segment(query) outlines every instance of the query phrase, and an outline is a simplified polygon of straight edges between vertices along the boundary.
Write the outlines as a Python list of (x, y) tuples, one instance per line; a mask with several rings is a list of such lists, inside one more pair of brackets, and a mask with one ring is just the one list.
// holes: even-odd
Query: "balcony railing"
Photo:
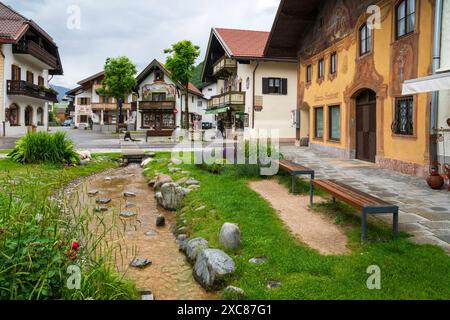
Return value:
[(29, 54), (33, 56), (53, 68), (58, 68), (58, 61), (57, 57), (53, 55), (40, 46), (36, 43), (30, 40), (26, 41), (21, 41), (13, 46), (13, 54)]
[[(117, 110), (117, 103), (91, 103), (91, 109), (94, 110)], [(123, 103), (122, 108), (123, 110), (127, 110), (130, 109), (131, 111), (131, 104), (127, 103)]]
[(226, 57), (222, 57), (213, 67), (213, 76), (217, 77), (218, 78), (226, 77), (231, 74), (237, 71), (237, 61)]
[(210, 101), (208, 101), (208, 109), (213, 109), (225, 107), (242, 106), (246, 105), (245, 104), (245, 92), (228, 92), (223, 94), (211, 97)]
[(174, 110), (176, 106), (175, 105), (175, 101), (140, 101), (139, 104), (139, 109), (142, 110)]
[(21, 95), (30, 97), (44, 100), (53, 102), (57, 102), (57, 93), (50, 89), (45, 88), (25, 81), (19, 80), (7, 80), (7, 95)]

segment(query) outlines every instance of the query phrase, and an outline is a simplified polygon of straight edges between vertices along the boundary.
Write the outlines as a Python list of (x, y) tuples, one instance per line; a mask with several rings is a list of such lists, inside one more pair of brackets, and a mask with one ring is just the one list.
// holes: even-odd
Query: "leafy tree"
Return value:
[(164, 53), (169, 54), (166, 60), (165, 66), (169, 71), (173, 79), (174, 80), (180, 83), (184, 86), (185, 96), (185, 110), (184, 114), (185, 118), (185, 129), (189, 129), (189, 83), (193, 75), (196, 60), (200, 54), (200, 47), (195, 45), (190, 40), (186, 40), (173, 44), (171, 48), (164, 51)]
[(202, 62), (196, 66), (193, 72), (193, 75), (191, 81), (196, 87), (200, 87), (203, 83), (201, 78), (204, 62)]
[(115, 98), (117, 105), (117, 133), (119, 130), (119, 123), (122, 119), (119, 118), (119, 99), (126, 99), (133, 91), (137, 84), (135, 76), (137, 72), (136, 65), (127, 57), (124, 56), (116, 58), (107, 58), (104, 68), (104, 78), (102, 82), (102, 87), (98, 89), (98, 93), (105, 96)]

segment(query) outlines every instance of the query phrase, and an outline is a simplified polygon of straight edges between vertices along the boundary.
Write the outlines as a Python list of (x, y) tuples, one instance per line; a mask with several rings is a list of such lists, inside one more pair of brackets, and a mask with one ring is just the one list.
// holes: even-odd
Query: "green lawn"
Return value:
[(1, 149), (0, 152), (0, 154), (9, 154), (12, 150), (5, 149)]
[[(183, 169), (190, 171), (191, 176), (201, 181), (201, 189), (188, 195), (183, 208), (177, 214), (184, 213), (190, 229), (190, 237), (205, 237), (213, 247), (221, 248), (217, 238), (223, 222), (239, 223), (243, 236), (242, 247), (236, 252), (228, 252), (234, 259), (237, 265), (237, 273), (226, 281), (245, 290), (249, 299), (450, 299), (450, 257), (439, 248), (434, 246), (421, 246), (411, 243), (404, 233), (398, 241), (391, 241), (389, 228), (383, 224), (372, 222), (369, 227), (370, 242), (363, 246), (360, 242), (360, 220), (350, 207), (340, 204), (327, 204), (316, 207), (317, 214), (325, 214), (332, 215), (336, 221), (347, 233), (352, 253), (344, 256), (323, 256), (299, 242), (288, 231), (269, 204), (247, 186), (249, 178), (239, 177), (230, 168), (217, 177), (195, 166), (183, 165)], [(368, 278), (367, 269), (373, 265), (379, 266), (381, 270), (381, 290), (368, 290), (366, 283)], [(155, 172), (167, 172), (167, 167), (162, 163), (152, 163), (147, 174), (151, 178)], [(268, 257), (264, 265), (252, 265), (247, 260), (260, 256)], [(268, 280), (282, 281), (281, 288), (270, 290), (266, 288)], [(281, 177), (281, 182), (289, 186), (289, 179)], [(195, 211), (202, 205), (207, 205), (205, 210)], [(161, 154), (157, 157), (171, 157), (166, 154)], [(179, 175), (175, 174), (173, 178), (177, 179)]]
[[(59, 190), (73, 180), (112, 168), (117, 167), (117, 162), (110, 157), (96, 157), (89, 165), (68, 168), (56, 165), (24, 165), (13, 162), (9, 159), (0, 159), (0, 300), (19, 299), (97, 299), (105, 300), (116, 299), (132, 299), (137, 297), (133, 284), (125, 281), (101, 260), (90, 255), (95, 248), (84, 240), (82, 234), (86, 234), (89, 213), (82, 213), (78, 218), (71, 217), (71, 223), (60, 211), (56, 202), (49, 198)], [(68, 277), (66, 268), (70, 265), (80, 265), (82, 274), (81, 290), (68, 290), (66, 284)], [(75, 261), (71, 261), (66, 253), (70, 249), (72, 240), (80, 241), (79, 258)]]

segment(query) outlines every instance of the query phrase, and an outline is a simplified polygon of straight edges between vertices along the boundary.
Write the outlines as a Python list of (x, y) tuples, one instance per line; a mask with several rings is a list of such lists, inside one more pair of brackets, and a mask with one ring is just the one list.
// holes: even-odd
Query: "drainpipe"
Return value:
[[(435, 74), (440, 67), (441, 61), (441, 40), (442, 24), (443, 0), (436, 0), (435, 5), (435, 20), (434, 29), (433, 52), (433, 74)], [(431, 164), (438, 161), (437, 134), (435, 130), (438, 126), (438, 109), (439, 91), (433, 91), (432, 96), (430, 118), (430, 158)]]
[(256, 92), (255, 88), (256, 80), (255, 78), (256, 72), (259, 66), (259, 61), (257, 61), (257, 63), (254, 69), (253, 73), (253, 77), (252, 94), (252, 129), (256, 128), (255, 127), (255, 99), (255, 92)]

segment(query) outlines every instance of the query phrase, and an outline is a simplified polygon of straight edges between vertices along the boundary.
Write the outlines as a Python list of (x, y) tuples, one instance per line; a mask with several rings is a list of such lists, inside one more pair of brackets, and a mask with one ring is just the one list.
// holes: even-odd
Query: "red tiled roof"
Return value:
[(235, 57), (251, 57), (260, 58), (264, 57), (264, 51), (270, 34), (269, 32), (233, 29), (215, 28), (214, 30), (219, 39), (227, 48), (230, 54)]
[(1, 2), (0, 3), (0, 43), (5, 43), (14, 42), (27, 30), (28, 26), (28, 20), (18, 13), (12, 9)]
[(202, 92), (193, 84), (191, 83), (189, 83), (188, 89), (193, 93), (199, 95), (199, 96), (203, 96)]

